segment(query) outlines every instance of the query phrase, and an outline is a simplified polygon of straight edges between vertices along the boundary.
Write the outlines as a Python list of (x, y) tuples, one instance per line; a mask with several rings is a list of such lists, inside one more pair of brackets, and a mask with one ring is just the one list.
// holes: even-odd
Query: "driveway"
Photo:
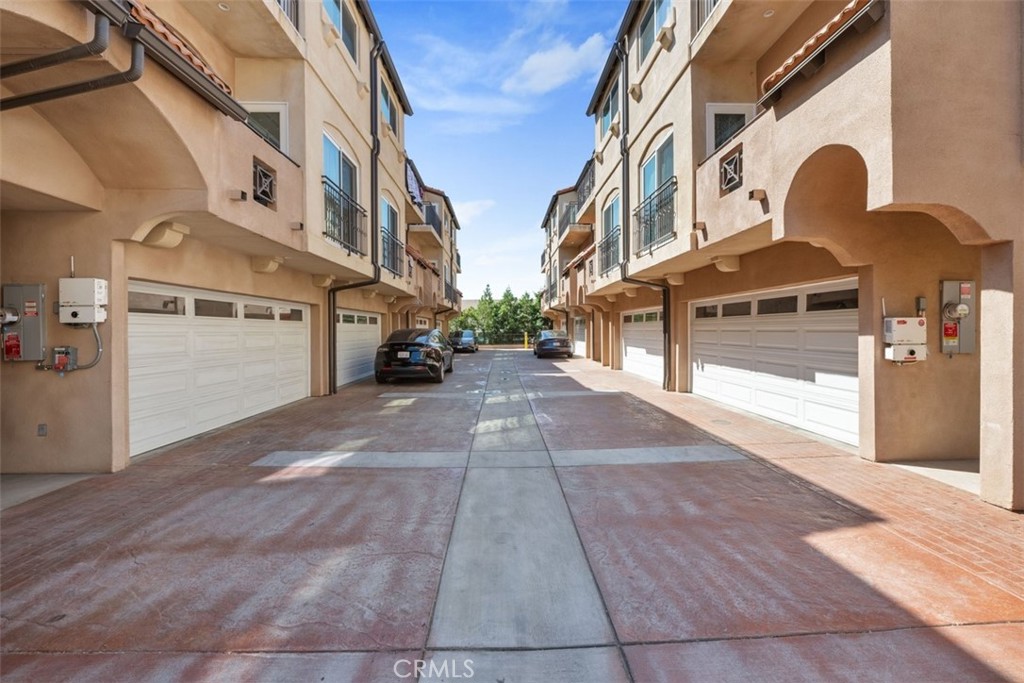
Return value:
[(120, 474), (90, 478), (2, 512), (2, 669), (4, 681), (334, 681), (475, 680), (491, 682), (1024, 680), (1024, 527), (1021, 516), (980, 503), (974, 496), (901, 469), (862, 461), (844, 448), (689, 395), (675, 394), (585, 360), (537, 360), (528, 351), (492, 350), (458, 357), (446, 383), (356, 384), (331, 397), (308, 400), (147, 456)]

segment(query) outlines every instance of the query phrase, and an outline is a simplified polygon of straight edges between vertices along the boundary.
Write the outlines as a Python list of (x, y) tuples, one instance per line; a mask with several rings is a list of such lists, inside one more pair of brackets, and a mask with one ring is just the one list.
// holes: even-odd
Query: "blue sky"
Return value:
[(496, 298), (510, 285), (516, 295), (541, 289), (540, 254), (544, 245), (540, 224), (553, 192), (573, 184), (593, 150), (593, 122), (584, 114), (626, 6), (626, 0), (371, 0), (372, 7), (415, 113), (406, 122), (406, 148), (427, 184), (445, 190), (454, 204), (462, 228), (458, 239), (464, 269), (457, 282), (466, 299), (477, 299), (489, 283)]

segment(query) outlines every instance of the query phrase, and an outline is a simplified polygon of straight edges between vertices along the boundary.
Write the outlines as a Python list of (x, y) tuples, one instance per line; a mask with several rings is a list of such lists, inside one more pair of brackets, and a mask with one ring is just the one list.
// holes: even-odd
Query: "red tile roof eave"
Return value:
[(232, 94), (231, 88), (187, 42), (175, 29), (166, 23), (140, 0), (129, 0), (131, 17), (139, 23), (149, 28), (166, 44), (178, 53), (194, 68), (208, 78), (211, 82), (228, 95)]
[(766, 94), (784, 80), (789, 75), (800, 68), (805, 61), (823, 44), (839, 32), (863, 9), (876, 0), (851, 0), (844, 8), (809, 39), (777, 69), (764, 80), (761, 86), (762, 94)]

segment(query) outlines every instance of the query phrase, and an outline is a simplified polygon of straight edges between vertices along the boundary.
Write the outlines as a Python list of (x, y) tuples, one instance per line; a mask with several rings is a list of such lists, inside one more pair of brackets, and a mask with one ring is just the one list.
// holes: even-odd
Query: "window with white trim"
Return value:
[(620, 198), (617, 194), (606, 206), (603, 213), (602, 225), (603, 231), (602, 236), (607, 237), (615, 229), (621, 226), (621, 209)]
[(641, 169), (642, 197), (645, 200), (655, 193), (663, 184), (673, 177), (674, 173), (673, 148), (673, 138), (670, 134), (666, 140), (659, 145), (644, 162)]
[(749, 123), (756, 116), (756, 105), (741, 103), (706, 103), (706, 129), (707, 152), (709, 156), (728, 142), (732, 137)]
[(393, 132), (397, 133), (397, 111), (389, 90), (383, 82), (381, 84), (381, 113)]
[(356, 201), (357, 193), (357, 173), (356, 166), (334, 141), (326, 131), (323, 135), (323, 175), (334, 183), (351, 201)]
[(342, 41), (354, 61), (358, 62), (358, 30), (353, 14), (344, 0), (323, 0), (323, 4), (329, 17), (341, 36)]
[(262, 136), (265, 140), (279, 149), (282, 153), (288, 154), (288, 104), (284, 102), (247, 102), (242, 104), (249, 113), (246, 122)]

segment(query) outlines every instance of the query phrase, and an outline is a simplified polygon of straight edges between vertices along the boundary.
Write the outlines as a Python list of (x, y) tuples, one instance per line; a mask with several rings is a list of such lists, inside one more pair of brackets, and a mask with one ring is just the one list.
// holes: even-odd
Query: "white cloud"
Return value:
[(496, 201), (489, 199), (483, 199), (460, 202), (453, 202), (453, 207), (460, 226), (464, 228), (472, 224), (478, 218), (496, 205)]
[(594, 34), (576, 48), (560, 38), (552, 47), (534, 52), (526, 58), (516, 72), (503, 81), (502, 91), (508, 94), (517, 94), (540, 95), (551, 91), (585, 74), (597, 71), (602, 63), (608, 49), (605, 38), (599, 34)]

